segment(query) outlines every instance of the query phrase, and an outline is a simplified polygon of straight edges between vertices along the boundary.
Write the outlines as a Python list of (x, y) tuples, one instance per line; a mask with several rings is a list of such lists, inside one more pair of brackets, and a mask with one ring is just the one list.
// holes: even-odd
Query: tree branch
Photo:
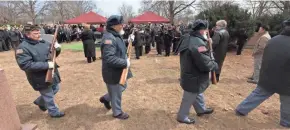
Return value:
[(197, 1), (195, 0), (193, 0), (193, 1), (181, 9), (174, 13), (174, 15), (178, 14), (179, 13), (185, 9), (190, 6)]

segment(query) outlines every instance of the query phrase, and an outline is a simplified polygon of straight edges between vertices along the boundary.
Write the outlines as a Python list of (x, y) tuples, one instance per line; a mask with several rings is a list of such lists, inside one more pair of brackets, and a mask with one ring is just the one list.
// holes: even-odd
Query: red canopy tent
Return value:
[(169, 20), (154, 13), (150, 11), (146, 12), (143, 14), (129, 20), (129, 22), (136, 23), (149, 23), (147, 22), (156, 23), (166, 23), (170, 22)]
[(81, 24), (81, 23), (96, 24), (105, 23), (107, 19), (104, 17), (92, 11), (89, 12), (84, 14), (83, 14), (79, 16), (65, 21), (65, 23), (70, 24)]

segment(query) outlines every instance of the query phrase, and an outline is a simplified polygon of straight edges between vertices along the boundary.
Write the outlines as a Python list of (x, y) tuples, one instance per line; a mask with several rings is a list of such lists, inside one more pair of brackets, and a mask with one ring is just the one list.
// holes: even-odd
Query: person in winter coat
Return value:
[(218, 65), (209, 55), (209, 51), (208, 47), (207, 42), (211, 42), (213, 41), (209, 38), (207, 41), (204, 36), (207, 32), (207, 22), (199, 19), (194, 22), (191, 29), (193, 31), (183, 39), (178, 50), (180, 54), (180, 68), (181, 72), (180, 73), (181, 77), (180, 84), (184, 91), (182, 100), (178, 114), (177, 119), (180, 123), (192, 124), (196, 123), (194, 119), (188, 117), (191, 106), (193, 106), (198, 116), (200, 116), (213, 113), (214, 110), (211, 108), (206, 108), (204, 101), (203, 93), (208, 87), (210, 82), (209, 75), (210, 71), (218, 69)]
[(94, 33), (90, 30), (90, 26), (87, 24), (86, 23), (84, 30), (81, 35), (81, 39), (83, 43), (84, 53), (88, 63), (92, 63), (91, 62), (96, 60), (96, 56), (95, 43), (96, 37), (95, 39)]
[(220, 77), (221, 71), (223, 64), (224, 61), (226, 56), (229, 40), (230, 36), (227, 30), (226, 31), (227, 23), (225, 20), (220, 20), (216, 22), (216, 30), (215, 30), (213, 38), (212, 37), (213, 43), (213, 48), (215, 61), (218, 63), (219, 68), (216, 72), (216, 76), (218, 82)]

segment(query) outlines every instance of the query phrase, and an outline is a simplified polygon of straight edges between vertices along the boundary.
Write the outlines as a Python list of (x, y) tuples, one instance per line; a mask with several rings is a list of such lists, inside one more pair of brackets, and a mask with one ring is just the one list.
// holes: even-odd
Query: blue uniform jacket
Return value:
[[(47, 71), (49, 67), (48, 63), (49, 57), (48, 55), (50, 50), (50, 43), (43, 40), (41, 41), (35, 41), (30, 39), (26, 37), (23, 42), (19, 45), (16, 51), (16, 59), (18, 64), (21, 69), (25, 71), (28, 80), (30, 84), (36, 91), (47, 88), (50, 84), (45, 83), (45, 79)], [(58, 70), (58, 65), (56, 65), (53, 79), (53, 83), (56, 84), (60, 83), (60, 76)], [(56, 50), (56, 53), (57, 57), (60, 52), (60, 48)]]
[[(122, 72), (123, 69), (127, 67), (127, 56), (126, 52), (127, 52), (126, 46), (122, 38), (117, 32), (112, 29), (107, 29), (107, 30), (103, 35), (102, 41), (101, 44), (102, 66), (102, 73), (103, 79), (106, 84), (119, 84), (120, 79)], [(132, 77), (132, 74), (130, 70), (129, 71), (127, 79)]]

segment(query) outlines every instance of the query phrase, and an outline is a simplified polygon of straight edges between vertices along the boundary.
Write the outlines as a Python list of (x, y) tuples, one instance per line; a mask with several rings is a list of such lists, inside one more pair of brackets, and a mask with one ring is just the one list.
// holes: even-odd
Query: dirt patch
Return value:
[[(246, 82), (246, 77), (251, 74), (253, 67), (252, 59), (250, 50), (245, 50), (242, 56), (237, 56), (233, 53), (228, 53), (223, 69), (219, 85), (213, 85), (205, 92), (206, 104), (215, 108), (215, 112), (212, 116), (198, 117), (192, 108), (191, 112), (191, 116), (195, 116), (197, 121), (196, 125), (188, 125), (180, 124), (175, 120), (182, 96), (182, 90), (179, 84), (179, 56), (173, 56), (168, 57), (156, 56), (155, 49), (147, 56), (142, 56), (140, 60), (132, 59), (132, 70), (134, 77), (129, 80), (128, 87), (123, 96), (123, 110), (131, 115), (131, 119), (124, 121), (117, 120), (111, 117), (111, 111), (107, 111), (98, 100), (107, 91), (101, 75), (101, 59), (91, 64), (87, 64), (82, 52), (75, 52), (64, 50), (57, 61), (60, 66), (60, 72), (62, 79), (61, 87), (59, 92), (56, 97), (56, 102), (62, 111), (65, 111), (67, 115), (63, 118), (59, 119), (53, 119), (48, 116), (47, 112), (43, 113), (32, 103), (39, 93), (33, 90), (27, 81), (24, 72), (20, 70), (16, 63), (12, 52), (0, 52), (0, 68), (4, 69), (16, 103), (20, 118), (22, 123), (34, 123), (38, 125), (41, 130), (179, 130), (206, 129), (210, 130), (215, 129), (223, 130), (244, 129), (282, 129), (279, 125), (279, 102), (277, 94), (272, 97), (261, 105), (247, 116), (242, 118), (235, 116), (233, 110), (256, 86)], [(97, 56), (100, 55), (98, 51)]]

